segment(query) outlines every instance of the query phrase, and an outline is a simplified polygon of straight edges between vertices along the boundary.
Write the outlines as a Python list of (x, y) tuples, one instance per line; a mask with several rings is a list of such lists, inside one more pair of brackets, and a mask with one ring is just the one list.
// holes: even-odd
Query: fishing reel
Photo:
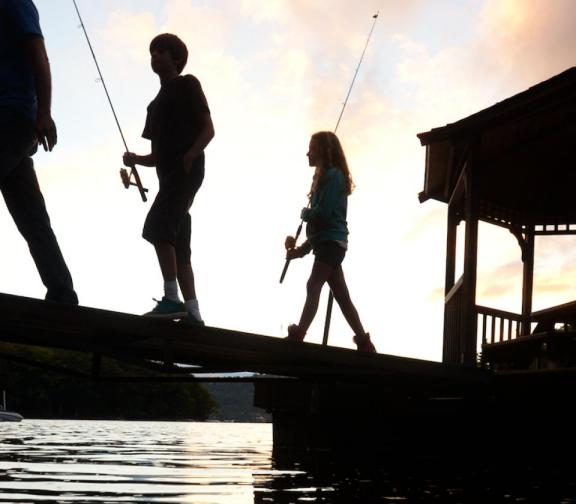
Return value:
[[(134, 167), (131, 167), (130, 173), (124, 168), (120, 168), (120, 174), (123, 185), (127, 190), (131, 186), (136, 186), (140, 193), (142, 199), (145, 203), (147, 200), (146, 194), (148, 191), (148, 189), (143, 187), (138, 173)], [(133, 175), (135, 180), (135, 182), (131, 181)]]

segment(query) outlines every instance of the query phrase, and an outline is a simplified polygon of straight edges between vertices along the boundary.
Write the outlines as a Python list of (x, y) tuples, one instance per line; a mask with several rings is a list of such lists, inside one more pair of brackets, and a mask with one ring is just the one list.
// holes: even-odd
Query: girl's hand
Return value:
[(290, 260), (303, 257), (304, 255), (302, 252), (300, 247), (296, 247), (296, 248), (287, 249), (286, 256), (286, 260)]
[(296, 239), (292, 236), (287, 236), (285, 240), (285, 246), (286, 250), (289, 250), (294, 249), (294, 248), (296, 244)]

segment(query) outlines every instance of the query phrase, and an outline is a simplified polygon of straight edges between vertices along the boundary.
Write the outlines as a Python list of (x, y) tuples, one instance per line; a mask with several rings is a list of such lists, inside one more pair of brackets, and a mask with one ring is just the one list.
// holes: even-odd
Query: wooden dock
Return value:
[[(541, 389), (539, 375), (502, 377), (490, 370), (380, 354), (369, 354), (347, 349), (287, 341), (283, 339), (213, 327), (190, 327), (180, 323), (85, 307), (74, 307), (0, 293), (0, 342), (82, 352), (93, 356), (93, 379), (107, 379), (99, 374), (99, 364), (103, 358), (112, 358), (148, 367), (152, 364), (173, 374), (174, 379), (216, 381), (214, 374), (246, 372), (242, 379), (255, 381), (254, 404), (272, 413), (275, 456), (280, 459), (322, 454), (329, 456), (387, 456), (412, 460), (446, 456), (463, 457), (469, 454), (471, 445), (484, 445), (492, 450), (503, 444), (513, 445), (515, 454), (528, 446), (516, 428), (514, 437), (502, 425), (522, 425), (536, 429), (560, 418), (569, 419), (564, 413), (567, 406), (561, 399), (550, 404), (548, 392), (541, 393), (548, 403), (536, 404), (524, 385), (528, 378), (530, 390)], [(557, 389), (554, 378), (548, 377), (549, 389)], [(554, 435), (565, 432), (564, 428), (549, 430)]]
[(284, 339), (212, 327), (192, 327), (180, 322), (147, 318), (140, 316), (92, 308), (71, 306), (0, 293), (0, 341), (92, 353), (96, 358), (107, 357), (145, 364), (150, 362), (163, 363), (168, 370), (174, 365), (199, 366), (188, 370), (198, 377), (205, 373), (222, 373), (245, 372), (317, 381), (328, 380), (341, 380), (384, 384), (389, 383), (397, 387), (436, 388), (435, 393), (455, 393), (463, 388), (481, 386), (489, 382), (491, 375), (486, 371), (422, 360), (379, 354), (369, 354), (347, 349), (288, 341)]

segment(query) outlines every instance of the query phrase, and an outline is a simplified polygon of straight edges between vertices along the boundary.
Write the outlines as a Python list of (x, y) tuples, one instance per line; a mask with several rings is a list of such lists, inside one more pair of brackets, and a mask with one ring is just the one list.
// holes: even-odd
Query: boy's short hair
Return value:
[(182, 40), (174, 34), (165, 33), (156, 36), (151, 42), (149, 49), (151, 53), (154, 49), (161, 50), (167, 50), (171, 55), (174, 61), (177, 62), (177, 67), (178, 73), (181, 73), (186, 64), (188, 56), (188, 51), (186, 46)]

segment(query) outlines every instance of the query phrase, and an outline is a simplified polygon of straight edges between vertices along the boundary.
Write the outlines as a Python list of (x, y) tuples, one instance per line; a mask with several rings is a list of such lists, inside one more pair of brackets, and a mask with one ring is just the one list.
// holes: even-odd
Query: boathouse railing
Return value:
[(482, 345), (496, 343), (515, 339), (523, 335), (522, 330), (522, 326), (526, 326), (523, 315), (478, 305), (476, 307), (478, 319), (478, 330), (481, 335)]

